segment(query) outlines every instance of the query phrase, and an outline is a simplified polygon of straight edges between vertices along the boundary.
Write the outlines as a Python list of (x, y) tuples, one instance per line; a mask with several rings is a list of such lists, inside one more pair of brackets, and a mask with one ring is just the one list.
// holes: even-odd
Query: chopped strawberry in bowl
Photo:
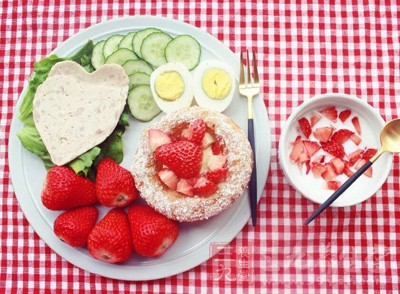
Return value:
[[(291, 185), (307, 198), (321, 204), (350, 177), (368, 160), (375, 154), (380, 147), (379, 137), (380, 131), (384, 125), (384, 121), (372, 106), (358, 97), (342, 94), (333, 93), (314, 97), (306, 101), (291, 113), (282, 131), (279, 144), (279, 156), (280, 164)], [(378, 161), (370, 168), (340, 197), (332, 204), (336, 206), (350, 206), (361, 202), (374, 195), (386, 180), (391, 168), (392, 160), (392, 155), (388, 155)]]

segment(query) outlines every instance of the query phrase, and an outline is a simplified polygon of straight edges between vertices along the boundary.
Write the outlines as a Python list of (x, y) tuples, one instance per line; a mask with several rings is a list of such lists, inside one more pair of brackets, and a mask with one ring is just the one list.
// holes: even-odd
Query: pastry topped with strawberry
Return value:
[(253, 158), (250, 145), (245, 134), (236, 123), (221, 113), (198, 107), (190, 107), (175, 111), (165, 116), (158, 122), (143, 132), (134, 160), (132, 171), (135, 178), (136, 186), (142, 196), (150, 206), (169, 218), (184, 222), (188, 222), (206, 219), (219, 213), (231, 205), (243, 192), (249, 181), (253, 164)]

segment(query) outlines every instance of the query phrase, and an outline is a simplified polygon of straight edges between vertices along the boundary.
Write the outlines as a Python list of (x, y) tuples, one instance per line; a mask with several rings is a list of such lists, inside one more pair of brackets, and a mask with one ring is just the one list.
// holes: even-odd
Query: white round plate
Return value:
[[(68, 246), (57, 238), (52, 229), (54, 220), (60, 213), (48, 210), (41, 204), (40, 195), (46, 172), (44, 166), (40, 159), (23, 148), (16, 134), (23, 126), (18, 119), (20, 105), (27, 87), (27, 83), (16, 106), (10, 132), (9, 155), (11, 178), (18, 201), (27, 219), (39, 236), (57, 253), (73, 264), (90, 272), (111, 278), (126, 280), (151, 280), (174, 275), (190, 269), (211, 258), (210, 251), (210, 244), (217, 242), (228, 243), (239, 233), (250, 217), (250, 210), (247, 191), (227, 210), (215, 217), (208, 220), (194, 223), (179, 224), (180, 234), (175, 244), (161, 257), (152, 259), (142, 257), (136, 254), (127, 262), (120, 264), (106, 264), (91, 257), (85, 248), (78, 249)], [(76, 34), (57, 47), (52, 53), (62, 56), (70, 56), (79, 49), (91, 38), (94, 42), (104, 39), (113, 34), (125, 34), (131, 31), (135, 31), (148, 27), (157, 27), (174, 36), (180, 34), (187, 34), (196, 38), (202, 47), (202, 60), (213, 58), (222, 60), (234, 66), (238, 78), (239, 61), (237, 56), (218, 40), (202, 30), (182, 22), (166, 18), (146, 16), (135, 16), (116, 19), (95, 25)], [(270, 159), (270, 130), (267, 114), (262, 95), (255, 100), (255, 117), (258, 193), (260, 198), (267, 178)], [(142, 130), (161, 117), (160, 115), (150, 123), (143, 123), (131, 119), (131, 123), (123, 137), (124, 145), (124, 159), (122, 166), (130, 168), (137, 142)], [(234, 101), (224, 113), (236, 121), (246, 132), (247, 128), (247, 119), (246, 115), (247, 101), (236, 93)], [(100, 206), (100, 213), (99, 219), (109, 210)]]

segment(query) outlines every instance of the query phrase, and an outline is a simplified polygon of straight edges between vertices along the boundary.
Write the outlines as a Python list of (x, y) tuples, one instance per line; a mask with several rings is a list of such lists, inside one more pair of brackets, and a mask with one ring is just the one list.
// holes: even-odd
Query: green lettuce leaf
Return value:
[(76, 174), (82, 173), (85, 176), (87, 176), (89, 171), (93, 164), (93, 163), (98, 155), (100, 154), (101, 150), (100, 148), (96, 146), (91, 149), (69, 163), (69, 166), (74, 170)]

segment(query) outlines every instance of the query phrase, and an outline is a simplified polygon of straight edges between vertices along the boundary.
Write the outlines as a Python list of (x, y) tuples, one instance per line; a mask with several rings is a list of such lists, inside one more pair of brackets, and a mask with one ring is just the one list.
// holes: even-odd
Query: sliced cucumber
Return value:
[(154, 67), (158, 67), (166, 63), (165, 54), (165, 48), (172, 39), (172, 37), (165, 33), (161, 32), (155, 32), (148, 35), (143, 41), (141, 47), (141, 54), (142, 58), (152, 65)]
[(132, 40), (132, 46), (135, 53), (138, 57), (142, 58), (140, 50), (141, 50), (141, 46), (144, 39), (150, 34), (156, 32), (160, 32), (160, 30), (155, 28), (149, 28), (137, 31)]
[(125, 37), (122, 35), (113, 35), (107, 39), (104, 45), (103, 52), (103, 53), (105, 59), (109, 56), (114, 52), (118, 50), (118, 48), (120, 41)]
[(129, 88), (133, 87), (131, 86), (144, 85), (150, 85), (150, 75), (141, 72), (137, 72), (129, 76)]
[(134, 60), (138, 59), (138, 58), (134, 52), (130, 50), (125, 48), (120, 48), (122, 49), (119, 49), (107, 57), (105, 61), (106, 64), (112, 63), (122, 65), (129, 60)]
[(130, 32), (121, 40), (119, 44), (119, 48), (125, 48), (130, 50), (133, 51), (132, 42), (133, 37), (135, 34), (135, 32)]
[(127, 100), (130, 111), (133, 117), (141, 121), (150, 121), (161, 112), (153, 98), (150, 88), (150, 86), (146, 85), (138, 85), (130, 90)]
[(105, 42), (105, 40), (98, 42), (94, 47), (92, 52), (91, 63), (94, 68), (97, 69), (105, 63), (105, 59), (103, 53), (103, 49)]
[(153, 71), (152, 67), (146, 62), (142, 60), (129, 60), (122, 65), (122, 66), (124, 69), (126, 74), (129, 76), (135, 73), (140, 72), (150, 75)]
[(188, 69), (191, 70), (199, 64), (201, 52), (201, 48), (199, 43), (192, 37), (188, 35), (180, 35), (168, 43), (167, 47), (165, 49), (165, 53), (167, 62), (180, 62), (187, 66)]

